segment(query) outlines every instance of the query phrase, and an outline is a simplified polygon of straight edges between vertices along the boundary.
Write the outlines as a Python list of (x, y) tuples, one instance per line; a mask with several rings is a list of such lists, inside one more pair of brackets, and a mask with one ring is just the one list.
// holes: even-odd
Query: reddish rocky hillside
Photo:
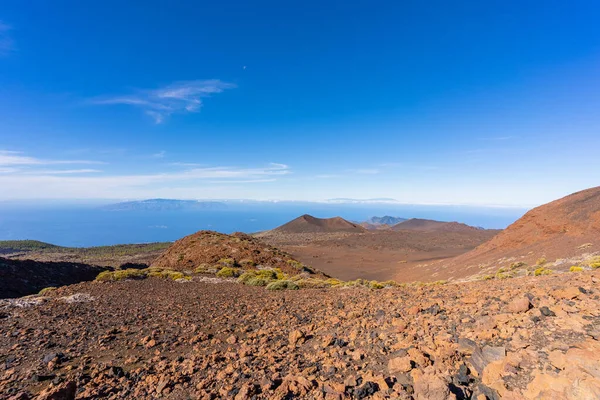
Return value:
[(339, 232), (356, 233), (366, 232), (365, 228), (357, 224), (348, 221), (340, 217), (329, 218), (325, 219), (318, 218), (305, 214), (271, 231), (274, 233), (335, 233)]
[(531, 267), (543, 266), (553, 270), (568, 270), (571, 266), (586, 265), (600, 255), (600, 186), (573, 194), (530, 210), (521, 218), (488, 241), (475, 249), (448, 261), (428, 266), (423, 271), (432, 275), (441, 273), (452, 278), (463, 278), (493, 273), (500, 268), (507, 268), (514, 263), (522, 263)]
[(152, 267), (156, 267), (177, 270), (193, 270), (201, 265), (227, 264), (239, 266), (249, 269), (254, 269), (258, 267), (267, 267), (280, 268), (288, 274), (294, 274), (312, 271), (305, 267), (299, 268), (299, 263), (292, 256), (253, 237), (242, 233), (235, 233), (230, 235), (209, 231), (200, 231), (177, 241), (152, 263)]
[[(558, 259), (579, 258), (600, 251), (600, 186), (575, 193), (560, 199), (533, 209), (492, 239), (472, 251), (458, 258), (455, 262), (470, 263), (487, 263), (504, 258), (516, 258), (521, 261), (531, 264), (540, 258), (544, 258), (551, 263)], [(573, 265), (577, 260), (572, 260), (567, 267)]]

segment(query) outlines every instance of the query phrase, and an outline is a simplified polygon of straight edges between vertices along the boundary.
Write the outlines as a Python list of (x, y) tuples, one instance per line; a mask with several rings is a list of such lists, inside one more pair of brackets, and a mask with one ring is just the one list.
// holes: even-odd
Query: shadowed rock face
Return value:
[(37, 293), (42, 289), (48, 287), (55, 287), (93, 280), (101, 272), (107, 270), (107, 268), (78, 263), (58, 262), (39, 262), (31, 260), (13, 260), (0, 258), (0, 298), (14, 298)]

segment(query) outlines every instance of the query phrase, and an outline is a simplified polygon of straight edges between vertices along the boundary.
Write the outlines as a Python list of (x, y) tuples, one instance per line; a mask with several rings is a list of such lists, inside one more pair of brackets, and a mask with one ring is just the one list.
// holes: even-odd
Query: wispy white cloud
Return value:
[(182, 81), (176, 82), (161, 88), (149, 90), (139, 90), (132, 94), (127, 95), (106, 97), (93, 99), (91, 103), (102, 105), (119, 104), (133, 106), (141, 109), (148, 115), (158, 124), (162, 123), (171, 115), (177, 113), (192, 113), (200, 111), (203, 104), (203, 99), (217, 93), (221, 93), (225, 90), (235, 88), (235, 84), (229, 83), (216, 79), (210, 80), (202, 80)]
[(10, 34), (12, 27), (0, 21), (0, 56), (4, 56), (8, 54), (14, 50), (14, 42)]
[(152, 157), (155, 158), (164, 158), (166, 154), (166, 151), (162, 150), (164, 151), (157, 152), (159, 153), (152, 154)]
[[(254, 184), (273, 182), (291, 173), (290, 166), (273, 162), (262, 167), (247, 167), (225, 166), (184, 168), (174, 172), (161, 172), (149, 174), (131, 174), (127, 175), (109, 174), (93, 169), (40, 169), (36, 158), (19, 155), (27, 160), (10, 160), (10, 166), (0, 169), (0, 199), (53, 197), (58, 198), (100, 198), (143, 197), (167, 193), (174, 186), (188, 193), (197, 192), (202, 189), (211, 190), (217, 185)], [(22, 164), (14, 164), (18, 161)]]
[(44, 159), (28, 156), (16, 151), (0, 150), (0, 166), (21, 166), (44, 165), (71, 164), (104, 164), (103, 162), (86, 160), (66, 160)]
[(102, 170), (92, 169), (77, 169), (61, 170), (38, 169), (34, 170), (24, 170), (26, 171), (20, 170), (14, 172), (20, 172), (27, 175), (63, 175), (82, 174), (95, 173), (99, 173), (103, 172)]

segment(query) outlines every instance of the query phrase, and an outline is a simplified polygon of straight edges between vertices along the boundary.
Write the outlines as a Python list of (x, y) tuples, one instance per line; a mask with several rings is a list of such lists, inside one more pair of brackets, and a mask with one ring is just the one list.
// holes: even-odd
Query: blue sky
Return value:
[(249, 198), (253, 199), (318, 200), (333, 198), (393, 198), (406, 203), (501, 205), (537, 205), (581, 189), (598, 185), (600, 174), (600, 4), (596, 1), (428, 1), (381, 2), (365, 1), (221, 1), (127, 1), (6, 1), (0, 7), (0, 199)]

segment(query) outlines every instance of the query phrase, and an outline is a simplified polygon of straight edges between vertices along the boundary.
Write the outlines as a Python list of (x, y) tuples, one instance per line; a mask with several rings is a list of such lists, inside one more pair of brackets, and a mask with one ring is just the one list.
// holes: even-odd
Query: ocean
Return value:
[(373, 216), (389, 215), (406, 218), (425, 218), (446, 221), (456, 221), (486, 228), (504, 228), (524, 214), (526, 209), (484, 207), (375, 204), (278, 203), (256, 202), (251, 204), (235, 203), (222, 210), (136, 211), (110, 211), (97, 206), (84, 205), (10, 206), (0, 205), (0, 240), (11, 240), (32, 239), (70, 247), (82, 247), (131, 243), (142, 243), (164, 241), (173, 241), (199, 230), (207, 229), (225, 233), (239, 231), (249, 233), (272, 229), (303, 214), (309, 214), (321, 218), (339, 216), (352, 221), (361, 222)]

